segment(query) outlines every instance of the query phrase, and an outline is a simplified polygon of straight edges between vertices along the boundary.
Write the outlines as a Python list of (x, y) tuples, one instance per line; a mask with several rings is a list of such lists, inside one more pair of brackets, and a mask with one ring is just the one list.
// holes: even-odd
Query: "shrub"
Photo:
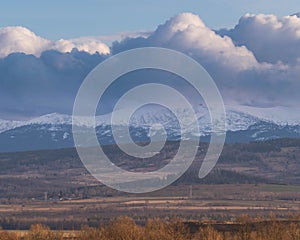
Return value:
[(134, 221), (131, 218), (127, 217), (120, 217), (116, 219), (116, 220), (112, 222), (105, 228), (104, 233), (104, 239), (115, 240), (144, 240), (144, 232), (142, 227), (136, 225)]
[(0, 240), (17, 240), (19, 239), (17, 235), (14, 233), (9, 233), (5, 231), (0, 231)]
[(94, 228), (86, 226), (85, 226), (81, 228), (81, 230), (76, 237), (76, 239), (81, 240), (95, 240), (97, 239), (106, 240), (110, 239), (105, 236), (105, 232), (103, 228)]
[(63, 238), (63, 234), (59, 232), (55, 231), (51, 231), (49, 227), (39, 224), (34, 224), (36, 225), (32, 225), (25, 237), (25, 240), (62, 240)]
[(145, 236), (147, 240), (158, 240), (156, 239), (165, 240), (184, 240), (189, 239), (189, 234), (187, 228), (184, 224), (180, 219), (175, 218), (170, 221), (166, 222), (164, 222), (159, 219), (149, 219), (146, 224), (145, 229)]
[(198, 231), (194, 236), (192, 239), (195, 240), (223, 240), (222, 235), (212, 227), (210, 226), (206, 226), (208, 227), (201, 227)]

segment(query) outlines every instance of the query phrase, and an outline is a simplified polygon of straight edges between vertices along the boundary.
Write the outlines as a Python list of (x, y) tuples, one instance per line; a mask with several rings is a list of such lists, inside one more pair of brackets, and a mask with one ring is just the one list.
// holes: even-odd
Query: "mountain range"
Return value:
[[(300, 112), (297, 108), (293, 109), (284, 107), (260, 108), (235, 105), (237, 106), (226, 106), (226, 143), (237, 143), (266, 140), (287, 137), (292, 137), (296, 138), (300, 137)], [(73, 147), (74, 143), (72, 135), (72, 116), (56, 113), (52, 113), (35, 118), (20, 121), (12, 120), (0, 120), (0, 152), (11, 152), (44, 149), (55, 149)], [(150, 136), (154, 134), (159, 134), (160, 128), (150, 128), (154, 125), (160, 124), (165, 128), (168, 140), (180, 140), (181, 136), (181, 131), (179, 123), (174, 114), (165, 108), (154, 106), (147, 106), (136, 111), (130, 120), (129, 126), (126, 122), (119, 119), (113, 126), (118, 128), (118, 132), (126, 134), (129, 128), (130, 135), (135, 142), (146, 142), (150, 140)], [(195, 129), (187, 127), (185, 134), (185, 138), (192, 139), (200, 138), (201, 141), (209, 141), (211, 130), (211, 126), (209, 114), (205, 106), (199, 105), (195, 111), (199, 126), (200, 132)], [(104, 145), (113, 144), (115, 143), (112, 133), (111, 114), (97, 116), (95, 119), (96, 131), (99, 142)], [(81, 117), (79, 122), (75, 123), (85, 127), (93, 127), (89, 118)], [(180, 109), (175, 113), (182, 118), (187, 118), (184, 109)], [(122, 109), (117, 114), (122, 117)]]

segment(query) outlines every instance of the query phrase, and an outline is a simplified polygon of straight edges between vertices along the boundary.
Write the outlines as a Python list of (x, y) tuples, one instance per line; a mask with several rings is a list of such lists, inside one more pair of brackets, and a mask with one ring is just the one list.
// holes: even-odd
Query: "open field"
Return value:
[[(202, 185), (198, 184), (191, 187), (186, 185), (171, 186), (163, 190), (142, 196), (134, 195), (107, 197), (102, 197), (85, 199), (57, 200), (15, 200), (15, 202), (7, 204), (4, 203), (0, 204), (0, 225), (6, 229), (27, 229), (33, 224), (41, 223), (57, 229), (79, 229), (82, 225), (97, 226), (108, 223), (112, 219), (125, 215), (130, 217), (139, 223), (143, 223), (149, 218), (157, 217), (163, 219), (167, 219), (173, 216), (177, 216), (187, 221), (206, 219), (222, 221), (230, 221), (243, 214), (247, 214), (253, 216), (268, 216), (270, 212), (274, 213), (278, 218), (287, 218), (289, 214), (300, 213), (300, 194), (299, 187), (295, 186), (247, 184), (233, 185)], [(284, 200), (285, 196), (294, 196), (295, 200)]]

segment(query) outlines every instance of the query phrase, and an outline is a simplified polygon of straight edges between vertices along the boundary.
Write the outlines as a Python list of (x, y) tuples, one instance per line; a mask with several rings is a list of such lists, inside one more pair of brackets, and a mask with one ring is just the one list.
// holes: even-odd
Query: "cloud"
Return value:
[(226, 36), (222, 37), (206, 26), (198, 16), (190, 13), (183, 13), (178, 15), (177, 15), (158, 27), (148, 38), (128, 38), (120, 42), (115, 42), (112, 47), (112, 53), (115, 53), (126, 50), (131, 48), (147, 46), (157, 46), (166, 47), (181, 51), (191, 55), (197, 60), (205, 65), (213, 62), (217, 62), (221, 65), (225, 66), (233, 65), (235, 69), (243, 69), (256, 66), (257, 62), (252, 52), (243, 46), (235, 46), (231, 39)]
[[(55, 112), (70, 113), (76, 93), (85, 76), (99, 63), (108, 57), (107, 52), (111, 55), (130, 49), (140, 47), (154, 46), (170, 48), (187, 54), (203, 65), (213, 78), (227, 104), (241, 104), (255, 106), (284, 106), (297, 105), (300, 100), (300, 43), (299, 18), (295, 16), (288, 16), (280, 19), (273, 15), (244, 15), (234, 29), (215, 31), (205, 25), (198, 15), (190, 13), (183, 13), (175, 16), (159, 26), (152, 32), (129, 35), (125, 39), (123, 35), (109, 36), (105, 39), (120, 39), (113, 42), (110, 48), (103, 44), (104, 36), (86, 37), (67, 40), (50, 41), (37, 36), (25, 28), (2, 28), (0, 32), (0, 56), (7, 56), (0, 59), (0, 114), (33, 115)], [(123, 78), (119, 83), (111, 85), (111, 92), (107, 94), (103, 111), (110, 111), (112, 105), (125, 91), (138, 84), (145, 83), (152, 80), (170, 85), (183, 92), (191, 99), (198, 101), (190, 87), (171, 74), (167, 75), (147, 71), (134, 73)], [(27, 54), (14, 53), (22, 52)]]
[(11, 53), (19, 52), (28, 54), (39, 55), (44, 51), (45, 51), (47, 46), (50, 46), (51, 42), (50, 41), (36, 35), (29, 30), (23, 27), (5, 27), (0, 29), (0, 57), (5, 57)]
[(289, 16), (297, 16), (299, 19), (300, 15), (300, 12), (292, 14)]
[(119, 42), (115, 42), (112, 47), (112, 54), (136, 47), (153, 46), (157, 46), (171, 48), (186, 53), (203, 65), (213, 77), (227, 103), (234, 103), (261, 106), (298, 104), (300, 97), (298, 93), (300, 89), (300, 71), (299, 67), (300, 47), (299, 39), (300, 35), (299, 28), (299, 18), (295, 16), (290, 16), (279, 19), (272, 15), (252, 15), (248, 14), (242, 17), (235, 29), (229, 30), (215, 31), (207, 27), (198, 16), (191, 13), (184, 13), (175, 16), (161, 25), (147, 38), (129, 38)]
[(89, 39), (93, 39), (110, 44), (113, 42), (117, 41), (121, 41), (127, 38), (136, 38), (140, 37), (145, 38), (149, 37), (152, 33), (154, 31), (130, 31), (126, 32), (120, 32), (115, 34), (96, 36), (83, 37), (77, 38), (83, 40)]
[(94, 54), (73, 50), (69, 53), (62, 53), (54, 50), (50, 50), (42, 53), (40, 57), (18, 53), (13, 53), (6, 57), (0, 60), (0, 71), (1, 75), (0, 80), (0, 119), (6, 116), (35, 116), (53, 112), (67, 113), (70, 114), (76, 94), (83, 80), (90, 71), (98, 64), (106, 58), (106, 55)]
[(32, 32), (28, 29), (23, 27), (5, 27), (0, 29), (0, 57), (5, 57), (12, 53), (22, 53), (31, 54), (38, 57), (40, 56), (42, 52), (49, 50), (57, 50), (64, 53), (73, 51), (72, 49), (76, 48), (80, 51), (84, 51), (92, 54), (98, 52), (101, 54), (109, 54), (110, 50), (108, 46), (99, 40), (95, 38), (91, 39), (75, 39), (67, 40), (61, 39), (57, 41), (51, 41), (41, 37)]
[(109, 47), (105, 44), (101, 42), (96, 39), (76, 39), (68, 40), (60, 39), (54, 43), (51, 49), (57, 50), (61, 52), (70, 52), (75, 48), (79, 50), (80, 51), (84, 51), (92, 54), (98, 52), (102, 54), (109, 54), (110, 52)]
[(239, 22), (235, 27), (235, 28), (223, 33), (231, 37), (237, 46), (246, 46), (255, 56), (259, 62), (266, 62), (271, 63), (282, 62), (288, 64), (298, 64), (300, 60), (300, 15), (287, 16), (280, 19), (274, 15), (268, 15), (260, 14), (256, 15), (252, 14), (247, 14), (241, 18)]

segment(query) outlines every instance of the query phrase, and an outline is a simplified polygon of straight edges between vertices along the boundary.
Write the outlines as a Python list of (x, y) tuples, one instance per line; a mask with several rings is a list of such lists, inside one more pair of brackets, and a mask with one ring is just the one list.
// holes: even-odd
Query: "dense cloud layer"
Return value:
[(3, 59), (0, 59), (0, 71), (1, 75), (0, 80), (0, 115), (4, 118), (16, 117), (21, 116), (26, 117), (40, 115), (53, 112), (70, 113), (73, 105), (74, 99), (80, 85), (87, 74), (100, 62), (106, 57), (98, 54), (91, 54), (74, 50), (70, 53), (61, 53), (57, 51), (51, 50), (43, 52), (39, 58), (32, 55), (27, 55), (20, 53), (14, 53)]
[[(2, 28), (0, 32), (0, 54), (3, 58), (0, 62), (1, 85), (0, 94), (0, 114), (38, 114), (50, 112), (70, 112), (76, 92), (87, 73), (95, 66), (106, 58), (107, 53), (114, 54), (126, 50), (139, 47), (154, 46), (171, 48), (185, 53), (192, 57), (204, 66), (214, 79), (227, 104), (244, 104), (256, 106), (297, 105), (300, 100), (300, 18), (295, 15), (280, 19), (273, 15), (256, 15), (246, 14), (233, 29), (216, 31), (209, 28), (203, 23), (199, 16), (189, 13), (183, 13), (172, 18), (161, 25), (153, 32), (141, 37), (129, 37), (121, 41), (114, 42), (109, 50), (103, 43), (91, 38), (84, 38), (73, 40), (50, 41), (37, 36), (25, 28)], [(121, 92), (117, 85), (109, 96), (113, 99), (120, 96)], [(137, 82), (144, 78), (149, 79), (149, 75), (140, 73), (135, 76)], [(189, 95), (189, 90), (184, 86), (180, 86), (181, 90)], [(22, 52), (35, 55), (15, 54), (7, 55), (14, 52)], [(168, 82), (175, 84), (177, 80), (170, 78)], [(160, 78), (156, 76), (157, 81), (164, 81)], [(123, 86), (130, 85), (122, 81)], [(79, 49), (72, 51), (73, 47)]]

